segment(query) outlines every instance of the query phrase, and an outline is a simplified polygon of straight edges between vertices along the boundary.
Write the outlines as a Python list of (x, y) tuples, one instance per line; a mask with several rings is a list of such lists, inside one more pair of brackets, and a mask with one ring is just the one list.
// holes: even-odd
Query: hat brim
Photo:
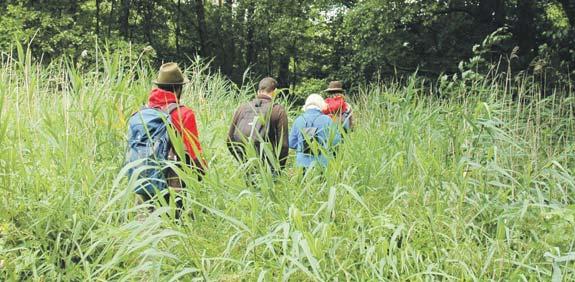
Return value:
[(152, 81), (153, 84), (160, 85), (183, 85), (188, 83), (191, 81), (187, 78), (183, 78), (185, 79), (181, 82), (161, 82), (156, 80)]
[(326, 92), (345, 92), (344, 89), (340, 88), (329, 88), (324, 90)]

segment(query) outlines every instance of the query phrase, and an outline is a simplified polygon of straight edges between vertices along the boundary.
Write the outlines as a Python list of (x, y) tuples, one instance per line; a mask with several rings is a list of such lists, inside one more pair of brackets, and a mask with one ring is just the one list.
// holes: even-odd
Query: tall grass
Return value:
[[(39, 66), (20, 45), (13, 54), (2, 54), (0, 74), (0, 266), (1, 280), (259, 280), (314, 280), (318, 281), (349, 280), (574, 280), (575, 206), (573, 96), (563, 91), (542, 98), (539, 89), (527, 80), (493, 80), (453, 87), (441, 98), (430, 95), (424, 86), (412, 78), (406, 85), (390, 84), (374, 85), (356, 92), (354, 106), (357, 127), (346, 139), (325, 175), (313, 174), (303, 177), (290, 161), (287, 171), (274, 182), (264, 174), (256, 188), (246, 187), (242, 171), (225, 148), (225, 135), (235, 107), (253, 95), (250, 87), (237, 87), (197, 62), (189, 68), (192, 84), (184, 89), (183, 102), (195, 109), (202, 141), (210, 171), (201, 183), (189, 170), (181, 173), (189, 186), (184, 205), (196, 218), (185, 217), (180, 225), (169, 219), (170, 208), (161, 208), (141, 221), (135, 217), (144, 207), (134, 205), (133, 182), (126, 179), (123, 166), (127, 117), (146, 100), (154, 73), (144, 62), (125, 59), (121, 52), (97, 52), (97, 69), (82, 69), (65, 60)], [(300, 109), (282, 100), (290, 108), (291, 121)]]

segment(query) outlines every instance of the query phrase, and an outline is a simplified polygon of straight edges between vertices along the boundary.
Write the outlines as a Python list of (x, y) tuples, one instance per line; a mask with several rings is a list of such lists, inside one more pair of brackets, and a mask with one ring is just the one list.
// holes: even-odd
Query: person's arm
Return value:
[(239, 118), (240, 108), (238, 108), (234, 113), (230, 127), (228, 133), (227, 142), (228, 149), (231, 149), (232, 147), (232, 142), (234, 134), (236, 129), (238, 118)]
[(188, 111), (185, 116), (184, 121), (184, 141), (187, 150), (189, 154), (192, 158), (196, 158), (201, 155), (202, 151), (201, 145), (199, 141), (199, 134), (196, 121), (195, 115), (192, 111)]
[(289, 148), (296, 150), (297, 149), (298, 141), (299, 130), (297, 124), (297, 119), (296, 119), (293, 124), (289, 136)]
[(187, 155), (186, 159), (186, 163), (195, 167), (202, 174), (204, 174), (207, 164), (203, 158), (201, 157), (202, 153), (202, 149), (199, 140), (199, 132), (198, 132), (196, 120), (194, 112), (188, 108), (182, 115), (182, 120), (183, 126), (178, 122), (173, 122), (176, 127), (180, 126), (179, 131), (181, 132), (186, 150)]

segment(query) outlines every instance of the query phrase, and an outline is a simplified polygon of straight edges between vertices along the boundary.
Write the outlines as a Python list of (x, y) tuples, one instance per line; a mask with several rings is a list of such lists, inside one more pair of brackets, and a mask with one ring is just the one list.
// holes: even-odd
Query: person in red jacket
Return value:
[[(173, 128), (174, 126), (178, 137), (182, 138), (183, 143), (185, 150), (184, 156), (178, 156), (171, 148), (168, 158), (172, 160), (176, 160), (193, 168), (199, 173), (199, 180), (204, 175), (206, 166), (205, 160), (201, 157), (202, 153), (202, 149), (199, 140), (199, 135), (194, 111), (190, 108), (180, 104), (180, 99), (184, 85), (189, 82), (176, 63), (166, 63), (161, 66), (157, 78), (153, 82), (157, 87), (152, 90), (149, 96), (148, 103), (148, 107), (167, 110), (170, 105), (176, 105), (175, 109), (170, 113)], [(169, 168), (166, 172), (166, 178), (171, 189), (178, 193), (185, 187), (185, 183), (179, 179), (176, 173)], [(181, 212), (182, 204), (180, 196), (176, 193), (175, 200), (177, 211)], [(164, 196), (167, 203), (170, 196), (169, 194)], [(177, 213), (175, 217), (180, 217)]]
[(326, 107), (323, 111), (324, 114), (328, 115), (336, 122), (340, 124), (346, 132), (350, 131), (353, 126), (353, 119), (352, 115), (351, 106), (345, 101), (343, 85), (340, 81), (331, 81), (325, 91), (328, 93), (329, 97), (325, 99)]

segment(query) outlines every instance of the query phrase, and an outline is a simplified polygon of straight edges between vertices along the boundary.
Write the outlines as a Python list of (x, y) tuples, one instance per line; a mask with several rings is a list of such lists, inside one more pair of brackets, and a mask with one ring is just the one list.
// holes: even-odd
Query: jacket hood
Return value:
[(327, 106), (323, 111), (326, 114), (332, 114), (338, 112), (346, 112), (348, 109), (348, 105), (345, 101), (344, 97), (340, 95), (339, 95), (325, 99)]
[(148, 104), (150, 107), (163, 107), (171, 103), (177, 103), (178, 101), (177, 97), (176, 96), (173, 92), (168, 91), (158, 88), (154, 88), (156, 89), (153, 89), (149, 97)]

